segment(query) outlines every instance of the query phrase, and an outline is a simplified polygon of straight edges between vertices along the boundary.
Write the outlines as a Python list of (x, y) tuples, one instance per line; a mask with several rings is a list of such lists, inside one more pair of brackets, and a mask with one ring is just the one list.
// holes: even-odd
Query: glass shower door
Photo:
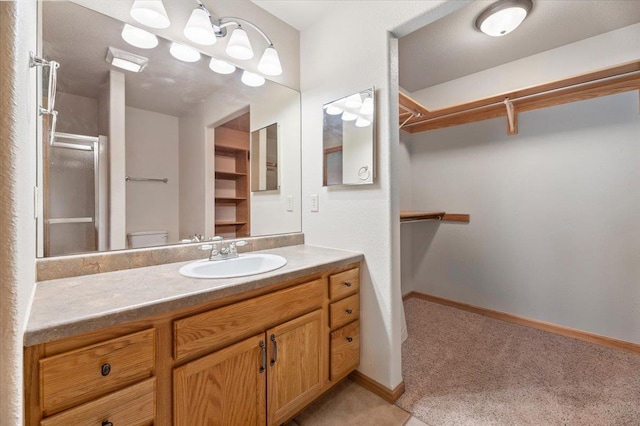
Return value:
[[(48, 193), (45, 200), (45, 252), (45, 256), (56, 256), (68, 254), (96, 251), (98, 247), (97, 222), (97, 179), (98, 165), (97, 156), (98, 138), (57, 133), (55, 140), (49, 147), (48, 164)], [(63, 141), (72, 139), (73, 143)]]

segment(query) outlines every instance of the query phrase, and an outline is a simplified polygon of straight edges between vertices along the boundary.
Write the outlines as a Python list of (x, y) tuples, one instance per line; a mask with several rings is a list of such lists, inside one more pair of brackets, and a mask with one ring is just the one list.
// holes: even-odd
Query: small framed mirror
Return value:
[(372, 184), (374, 180), (375, 146), (374, 130), (375, 126), (375, 88), (371, 88), (323, 105), (323, 186)]
[(275, 123), (268, 126), (252, 132), (251, 135), (250, 160), (251, 164), (251, 192), (279, 190), (278, 153), (278, 124)]

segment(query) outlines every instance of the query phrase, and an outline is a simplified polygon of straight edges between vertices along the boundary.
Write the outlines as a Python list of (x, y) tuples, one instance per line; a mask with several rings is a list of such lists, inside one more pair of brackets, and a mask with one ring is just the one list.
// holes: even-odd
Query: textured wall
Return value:
[(20, 425), (22, 417), (22, 338), (29, 304), (35, 284), (35, 221), (33, 217), (33, 189), (35, 185), (36, 95), (34, 86), (36, 75), (35, 69), (29, 69), (29, 51), (36, 51), (36, 1), (22, 1), (18, 2), (0, 2), (0, 235), (0, 426)]
[[(389, 40), (389, 32), (398, 28), (400, 33), (440, 17), (462, 6), (465, 2), (365, 1), (344, 1), (337, 10), (301, 33), (301, 74), (303, 134), (303, 230), (307, 244), (355, 250), (366, 254), (362, 271), (361, 312), (362, 347), (360, 371), (387, 387), (393, 388), (401, 382), (401, 314), (400, 269), (399, 180), (397, 167), (398, 145), (397, 118), (397, 57), (395, 40)], [(376, 86), (377, 176), (374, 185), (322, 188), (322, 142), (323, 104), (372, 86)], [(319, 212), (310, 212), (310, 194), (319, 194)]]

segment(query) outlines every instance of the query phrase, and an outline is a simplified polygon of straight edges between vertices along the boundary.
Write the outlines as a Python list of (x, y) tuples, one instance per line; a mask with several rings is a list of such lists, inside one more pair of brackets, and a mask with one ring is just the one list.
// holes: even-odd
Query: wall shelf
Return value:
[(425, 221), (433, 220), (453, 222), (470, 223), (470, 214), (456, 214), (439, 211), (434, 212), (418, 211), (400, 211), (400, 222), (402, 223), (406, 222)]
[(640, 90), (640, 59), (627, 63), (573, 76), (567, 78), (500, 94), (436, 110), (431, 111), (403, 93), (399, 93), (399, 120), (400, 128), (409, 133), (416, 133), (489, 119), (500, 117), (507, 117), (507, 134), (517, 134), (517, 114), (523, 112), (635, 90)]
[(232, 227), (230, 226), (236, 227), (243, 226), (247, 224), (247, 222), (237, 221), (216, 221), (215, 224), (216, 227)]
[(216, 171), (215, 174), (215, 179), (230, 180), (234, 180), (238, 179), (247, 175), (246, 173), (230, 172)]
[(245, 201), (248, 199), (245, 197), (215, 197), (215, 202), (218, 203), (236, 203), (238, 202)]

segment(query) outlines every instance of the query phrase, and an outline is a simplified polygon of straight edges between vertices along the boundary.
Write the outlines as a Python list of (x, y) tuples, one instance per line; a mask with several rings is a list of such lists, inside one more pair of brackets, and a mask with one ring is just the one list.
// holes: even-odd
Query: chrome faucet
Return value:
[(238, 258), (237, 247), (245, 246), (247, 242), (243, 240), (239, 241), (224, 242), (217, 243), (213, 243), (210, 255), (208, 259), (212, 261), (219, 260), (225, 260), (234, 258)]

